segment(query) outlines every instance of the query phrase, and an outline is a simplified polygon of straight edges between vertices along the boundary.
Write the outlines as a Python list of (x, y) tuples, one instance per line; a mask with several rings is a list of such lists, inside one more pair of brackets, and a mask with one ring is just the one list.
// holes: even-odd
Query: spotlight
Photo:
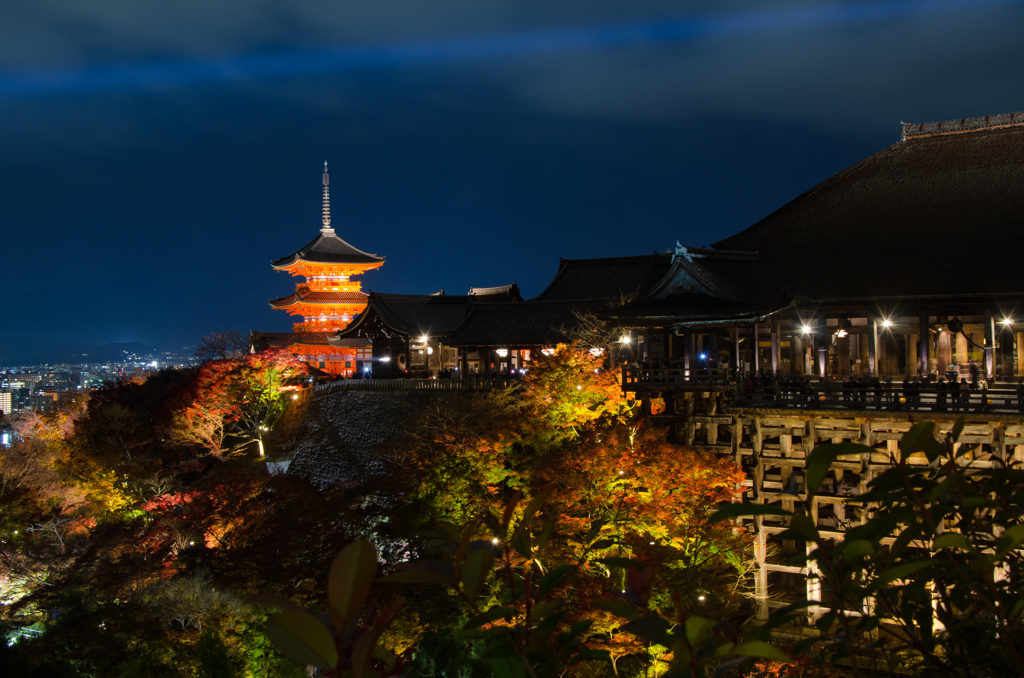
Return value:
[(882, 324), (883, 328), (890, 328), (892, 325), (892, 321), (889, 319), (883, 319)]
[(1013, 320), (1010, 318), (1005, 318), (1002, 320), (1002, 324), (1006, 326), (1009, 326), (1013, 324)]
[(805, 324), (804, 324), (801, 329), (802, 334), (808, 334), (812, 333), (813, 329), (809, 325)]

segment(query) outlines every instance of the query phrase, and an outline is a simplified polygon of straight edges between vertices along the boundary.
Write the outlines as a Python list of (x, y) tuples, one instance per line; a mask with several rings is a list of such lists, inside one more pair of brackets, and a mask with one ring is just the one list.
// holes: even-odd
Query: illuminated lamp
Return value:
[(552, 348), (543, 348), (541, 351), (542, 354), (546, 356), (550, 356), (554, 355), (556, 349)]
[(622, 337), (621, 342), (622, 343), (626, 344), (630, 343), (631, 339), (628, 335)]
[(813, 332), (813, 328), (809, 325), (808, 324), (804, 324), (801, 329), (801, 333), (804, 334), (809, 334)]
[(391, 358), (388, 356), (386, 356), (382, 358), (383, 363), (384, 362), (390, 362)]
[(592, 355), (596, 356), (600, 356), (604, 351), (604, 349), (602, 348), (590, 348), (589, 351)]
[(508, 355), (508, 349), (500, 348), (495, 350), (495, 352), (499, 357), (504, 358)]
[(887, 318), (886, 318), (882, 320), (882, 324), (883, 328), (891, 328), (892, 324), (893, 324), (891, 320)]
[(427, 349), (427, 353), (428, 355), (432, 355), (433, 354), (433, 350), (432, 347), (428, 347)]
[(1013, 320), (1010, 318), (1004, 318), (1001, 323), (1005, 326), (1009, 326), (1013, 324)]
[(425, 343), (428, 341), (428, 336), (424, 335), (423, 335), (419, 338), (420, 342)]

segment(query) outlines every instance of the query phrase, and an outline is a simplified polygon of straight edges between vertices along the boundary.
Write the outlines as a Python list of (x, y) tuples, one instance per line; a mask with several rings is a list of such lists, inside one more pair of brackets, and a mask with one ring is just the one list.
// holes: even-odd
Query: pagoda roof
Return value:
[(272, 262), (273, 268), (286, 268), (300, 262), (305, 262), (319, 264), (341, 264), (368, 265), (384, 263), (385, 258), (359, 250), (336, 235), (332, 229), (325, 227), (315, 239), (293, 254)]
[(531, 301), (583, 301), (627, 299), (646, 292), (664, 278), (671, 265), (671, 255), (654, 253), (649, 255), (587, 259), (560, 259), (558, 271), (545, 290)]
[(1024, 282), (1011, 259), (1024, 240), (1024, 112), (1004, 115), (902, 126), (902, 140), (830, 177), (740, 233), (713, 244), (714, 248), (758, 252), (750, 271), (794, 298), (829, 300), (862, 298), (887, 299), (975, 295), (990, 298), (1024, 291)]
[(371, 292), (368, 298), (367, 306), (350, 325), (336, 335), (332, 342), (353, 337), (367, 337), (383, 331), (388, 337), (395, 333), (412, 336), (428, 335), (433, 337), (447, 335), (462, 323), (468, 311), (469, 296), (448, 296), (440, 293), (427, 295), (388, 294)]
[(333, 305), (359, 303), (365, 303), (368, 298), (367, 294), (360, 292), (339, 292), (309, 291), (305, 292), (297, 291), (296, 293), (270, 301), (270, 305), (275, 308), (283, 308), (298, 304), (312, 304)]
[(345, 346), (364, 347), (369, 345), (363, 340), (333, 344), (327, 341), (332, 335), (327, 332), (304, 332), (300, 333), (288, 332), (251, 332), (251, 343), (255, 350), (260, 351), (269, 348), (277, 348), (297, 346), (324, 347), (341, 347)]

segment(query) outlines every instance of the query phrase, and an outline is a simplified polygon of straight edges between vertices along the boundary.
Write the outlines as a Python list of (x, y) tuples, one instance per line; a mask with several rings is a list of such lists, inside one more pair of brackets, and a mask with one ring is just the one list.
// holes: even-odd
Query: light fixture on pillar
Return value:
[(1010, 318), (1005, 318), (1001, 321), (1003, 325), (1008, 327), (1012, 325), (1014, 321)]
[(810, 334), (813, 332), (813, 328), (808, 324), (803, 324), (801, 329), (801, 333), (804, 334)]
[(882, 327), (887, 329), (892, 327), (892, 320), (888, 318), (883, 318), (882, 323)]
[(621, 342), (621, 343), (625, 344), (629, 344), (631, 340), (631, 338), (627, 335), (626, 335), (622, 337)]

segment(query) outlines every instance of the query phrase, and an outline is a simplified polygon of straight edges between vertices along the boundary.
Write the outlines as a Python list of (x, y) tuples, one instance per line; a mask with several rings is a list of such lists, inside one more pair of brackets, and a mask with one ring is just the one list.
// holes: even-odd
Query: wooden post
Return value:
[(753, 366), (753, 370), (755, 374), (760, 372), (759, 351), (759, 325), (756, 321), (752, 327), (752, 337), (753, 360), (752, 362)]
[(480, 364), (480, 370), (484, 378), (489, 378), (491, 374), (491, 351), (490, 347), (479, 347), (478, 352)]
[(642, 338), (643, 342), (642, 357), (643, 361), (649, 361), (650, 331), (651, 330), (647, 327), (642, 328), (642, 329)]
[(468, 369), (469, 363), (468, 359), (469, 347), (463, 347), (460, 351), (460, 379), (467, 379), (469, 371)]
[(947, 316), (937, 316), (937, 322), (940, 326), (940, 330), (937, 339), (937, 347), (936, 351), (937, 363), (937, 372), (939, 377), (943, 377), (946, 373), (952, 361), (952, 338), (949, 332), (945, 327), (948, 322)]
[(921, 377), (926, 377), (929, 373), (929, 340), (928, 321), (929, 317), (927, 311), (921, 311), (919, 315), (918, 356), (918, 372)]
[(806, 358), (803, 337), (799, 328), (793, 328), (791, 336), (790, 347), (790, 354), (791, 358), (790, 371), (792, 375), (803, 375), (805, 371), (805, 362)]
[(719, 367), (718, 332), (717, 330), (712, 330), (710, 334), (710, 349), (711, 353), (708, 363), (715, 367)]
[(985, 353), (984, 355), (986, 376), (988, 380), (994, 379), (995, 373), (994, 367), (995, 325), (994, 318), (990, 310), (985, 312)]
[(868, 337), (868, 360), (869, 374), (872, 376), (878, 376), (877, 356), (878, 338), (878, 319), (874, 317), (869, 318), (870, 326)]
[(695, 335), (692, 331), (688, 331), (683, 336), (683, 362), (686, 377), (689, 377), (693, 359)]
[(1024, 376), (1024, 332), (1016, 332), (1015, 335), (1016, 349), (1017, 361), (1016, 372), (1017, 376)]
[(740, 327), (732, 328), (733, 340), (733, 361), (736, 372), (739, 373), (742, 367), (740, 355)]
[[(779, 321), (778, 317), (773, 317), (771, 324), (771, 351), (772, 371), (773, 375), (778, 375), (780, 367), (780, 354)], [(791, 356), (792, 354), (792, 345), (791, 347)]]

